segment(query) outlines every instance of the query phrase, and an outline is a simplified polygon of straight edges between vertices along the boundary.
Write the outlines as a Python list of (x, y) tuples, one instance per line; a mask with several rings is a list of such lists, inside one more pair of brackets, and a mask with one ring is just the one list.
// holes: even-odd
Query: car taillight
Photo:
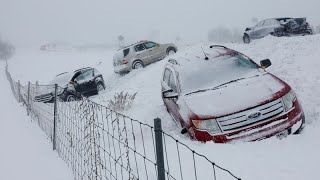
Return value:
[(128, 60), (122, 60), (122, 64), (128, 64)]

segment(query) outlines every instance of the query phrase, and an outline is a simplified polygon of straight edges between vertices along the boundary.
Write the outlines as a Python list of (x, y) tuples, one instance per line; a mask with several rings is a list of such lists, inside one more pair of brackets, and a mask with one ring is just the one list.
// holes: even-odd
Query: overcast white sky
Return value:
[(65, 42), (74, 44), (95, 43), (115, 43), (118, 35), (122, 34), (126, 37), (127, 41), (134, 41), (142, 39), (160, 39), (164, 41), (173, 41), (179, 35), (182, 39), (190, 41), (197, 41), (206, 40), (208, 29), (219, 26), (244, 28), (251, 25), (251, 21), (252, 17), (263, 18), (287, 16), (294, 17), (306, 17), (311, 24), (316, 25), (320, 25), (320, 0), (0, 0), (0, 35), (5, 39), (9, 40), (17, 46), (39, 45), (49, 42)]

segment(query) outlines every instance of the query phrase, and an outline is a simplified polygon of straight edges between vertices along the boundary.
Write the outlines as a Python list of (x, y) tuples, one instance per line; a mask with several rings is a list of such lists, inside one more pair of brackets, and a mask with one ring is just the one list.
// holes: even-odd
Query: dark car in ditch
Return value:
[(103, 77), (101, 73), (95, 68), (88, 67), (86, 68), (79, 69), (73, 72), (65, 72), (58, 75), (53, 79), (47, 87), (45, 91), (40, 91), (40, 95), (35, 96), (34, 100), (38, 102), (52, 103), (54, 101), (54, 97), (55, 91), (54, 84), (58, 84), (57, 95), (60, 101), (65, 101), (67, 102), (79, 100), (84, 96), (87, 97), (91, 96), (96, 95), (101, 91), (105, 89), (105, 85)]
[(271, 35), (279, 37), (284, 36), (308, 35), (309, 35), (313, 34), (312, 30), (309, 24), (306, 20), (306, 18), (273, 18), (271, 19), (267, 19), (263, 20), (258, 23), (253, 27), (246, 28), (246, 29), (243, 36), (243, 42), (249, 44), (252, 40), (256, 39), (260, 39), (266, 36)]

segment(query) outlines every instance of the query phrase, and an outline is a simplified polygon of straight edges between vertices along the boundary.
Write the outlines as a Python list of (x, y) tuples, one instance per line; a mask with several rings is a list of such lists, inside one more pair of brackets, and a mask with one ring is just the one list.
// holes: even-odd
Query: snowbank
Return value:
[[(291, 136), (283, 139), (271, 138), (263, 141), (248, 143), (226, 144), (201, 143), (192, 141), (185, 136), (180, 134), (180, 129), (174, 122), (166, 111), (160, 95), (160, 80), (166, 60), (160, 61), (140, 70), (135, 70), (124, 76), (113, 74), (112, 59), (113, 50), (90, 53), (43, 53), (31, 50), (17, 51), (17, 56), (9, 63), (15, 79), (35, 81), (39, 79), (41, 83), (49, 82), (55, 74), (84, 66), (93, 65), (101, 59), (102, 64), (97, 67), (103, 75), (107, 84), (107, 90), (100, 95), (92, 98), (96, 101), (106, 105), (108, 100), (113, 98), (114, 93), (123, 91), (131, 94), (138, 92), (131, 108), (124, 114), (152, 125), (154, 117), (161, 117), (163, 124), (164, 130), (188, 145), (195, 149), (242, 178), (248, 180), (267, 180), (271, 179), (276, 180), (289, 179), (293, 180), (304, 179), (315, 179), (317, 175), (320, 147), (320, 123), (320, 74), (318, 68), (320, 64), (320, 34), (311, 36), (283, 38), (269, 37), (254, 41), (249, 44), (222, 44), (248, 55), (258, 63), (263, 59), (269, 58), (274, 64), (267, 70), (288, 83), (295, 91), (304, 109), (307, 125), (301, 135)], [(189, 48), (199, 48), (210, 44), (203, 44), (191, 47), (179, 47), (180, 52), (184, 51)]]
[(50, 140), (46, 139), (46, 136), (37, 125), (31, 122), (29, 117), (26, 116), (25, 108), (20, 106), (16, 101), (11, 91), (9, 83), (4, 73), (4, 62), (0, 62), (0, 72), (1, 70), (0, 82), (2, 86), (0, 89), (0, 113), (1, 117), (0, 122), (0, 140), (1, 144), (0, 153), (0, 179), (7, 180), (19, 180), (23, 179), (34, 180), (57, 180), (55, 179), (64, 180), (69, 180), (73, 179), (72, 173), (71, 171), (52, 149), (52, 144), (50, 144)]

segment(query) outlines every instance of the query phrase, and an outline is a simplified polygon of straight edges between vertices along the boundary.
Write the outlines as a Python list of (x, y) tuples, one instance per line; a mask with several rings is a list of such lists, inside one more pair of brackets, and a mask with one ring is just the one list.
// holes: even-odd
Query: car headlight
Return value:
[(221, 133), (221, 131), (219, 125), (218, 125), (216, 120), (214, 119), (210, 120), (192, 120), (193, 123), (196, 128), (202, 130), (207, 130), (210, 134), (214, 134)]
[(287, 94), (282, 97), (284, 104), (286, 112), (287, 111), (288, 111), (293, 107), (293, 103), (296, 99), (296, 96), (293, 90), (290, 90)]

